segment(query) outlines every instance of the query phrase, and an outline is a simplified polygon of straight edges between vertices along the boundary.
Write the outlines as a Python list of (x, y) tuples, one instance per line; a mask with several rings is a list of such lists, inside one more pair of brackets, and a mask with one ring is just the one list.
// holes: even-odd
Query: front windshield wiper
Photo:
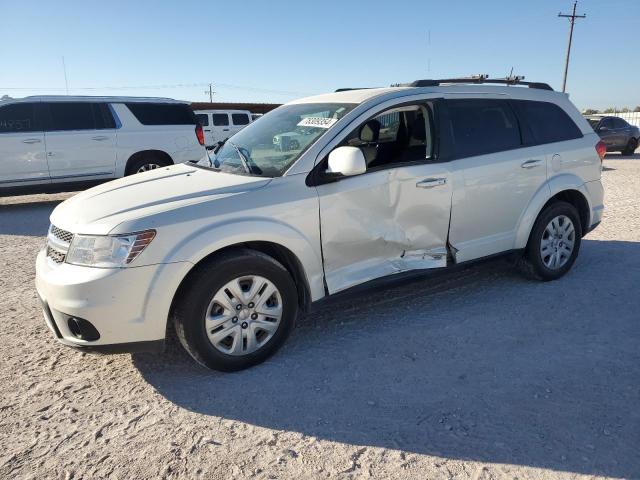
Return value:
[(227, 143), (229, 143), (236, 151), (240, 159), (242, 165), (246, 172), (251, 175), (253, 174), (252, 170), (246, 158), (242, 153), (240, 149), (237, 145), (232, 142), (228, 141)]

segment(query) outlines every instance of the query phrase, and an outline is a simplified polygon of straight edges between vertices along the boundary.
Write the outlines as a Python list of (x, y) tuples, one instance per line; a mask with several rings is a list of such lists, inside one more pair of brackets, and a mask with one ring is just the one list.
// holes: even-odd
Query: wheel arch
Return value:
[(154, 149), (148, 149), (144, 150), (138, 151), (130, 155), (125, 165), (124, 175), (128, 175), (132, 173), (131, 170), (132, 165), (137, 161), (141, 159), (148, 158), (162, 159), (170, 165), (174, 164), (172, 157), (166, 152), (162, 150)]
[(542, 188), (536, 193), (523, 214), (520, 220), (516, 235), (515, 249), (520, 249), (525, 248), (534, 224), (540, 213), (550, 204), (557, 201), (565, 201), (573, 205), (579, 212), (583, 235), (588, 231), (591, 224), (591, 204), (584, 184), (580, 178), (574, 175), (568, 174), (555, 176)]

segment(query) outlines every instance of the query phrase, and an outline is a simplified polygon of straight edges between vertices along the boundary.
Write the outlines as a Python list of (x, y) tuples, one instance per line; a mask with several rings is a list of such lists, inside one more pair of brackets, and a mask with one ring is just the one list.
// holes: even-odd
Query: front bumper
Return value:
[[(162, 348), (166, 331), (166, 324), (173, 295), (181, 278), (188, 269), (188, 263), (159, 264), (147, 266), (118, 269), (91, 268), (66, 264), (54, 264), (42, 250), (38, 255), (36, 263), (36, 288), (41, 301), (46, 323), (60, 342), (66, 345), (89, 351), (120, 352), (158, 350)], [(80, 335), (69, 319), (78, 319), (88, 321), (99, 332), (99, 338), (87, 340)]]

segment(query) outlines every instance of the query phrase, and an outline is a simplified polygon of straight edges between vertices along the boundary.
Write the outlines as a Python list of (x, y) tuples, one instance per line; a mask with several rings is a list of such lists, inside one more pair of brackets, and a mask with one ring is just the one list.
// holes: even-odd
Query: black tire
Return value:
[(126, 174), (127, 176), (132, 174), (139, 173), (139, 170), (146, 165), (156, 165), (156, 169), (174, 164), (171, 161), (158, 155), (150, 154), (146, 154), (132, 161), (127, 165)]
[[(262, 362), (272, 355), (281, 347), (294, 326), (298, 308), (296, 287), (290, 274), (280, 263), (263, 253), (248, 249), (240, 249), (217, 255), (191, 273), (187, 283), (177, 294), (182, 296), (175, 303), (172, 312), (172, 319), (178, 339), (189, 354), (200, 364), (211, 369), (228, 372), (241, 370)], [(212, 299), (216, 292), (233, 279), (246, 275), (258, 275), (267, 279), (276, 286), (282, 299), (282, 316), (276, 331), (267, 343), (254, 352), (239, 356), (229, 355), (220, 351), (210, 342), (205, 329), (205, 315)]]
[(631, 138), (628, 143), (624, 150), (621, 151), (622, 155), (631, 155), (634, 153), (638, 146), (638, 142), (635, 138)]
[[(580, 221), (580, 217), (578, 212), (574, 206), (566, 202), (559, 201), (551, 204), (544, 209), (539, 215), (534, 225), (524, 254), (519, 264), (521, 271), (530, 278), (545, 281), (555, 280), (566, 274), (571, 268), (577, 257), (580, 247), (583, 228)], [(548, 268), (543, 259), (540, 251), (540, 247), (546, 227), (555, 218), (560, 216), (565, 216), (569, 218), (573, 224), (575, 232), (574, 235), (574, 247), (566, 263), (558, 268), (554, 269)]]

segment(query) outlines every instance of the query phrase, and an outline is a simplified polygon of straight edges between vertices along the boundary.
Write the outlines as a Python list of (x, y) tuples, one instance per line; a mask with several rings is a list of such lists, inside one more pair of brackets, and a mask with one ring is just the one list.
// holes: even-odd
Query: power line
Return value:
[(571, 50), (574, 25), (576, 19), (581, 19), (586, 18), (586, 14), (580, 15), (576, 15), (577, 0), (573, 3), (573, 9), (571, 14), (564, 14), (560, 12), (558, 15), (558, 17), (568, 18), (570, 23), (569, 37), (564, 71), (562, 92), (564, 93), (566, 89), (566, 84)]
[[(88, 87), (78, 87), (74, 86), (72, 89), (78, 91), (118, 90), (162, 89), (183, 88), (194, 88), (209, 87), (210, 83), (189, 83), (167, 84), (145, 85), (110, 86)], [(248, 91), (285, 95), (297, 95), (301, 96), (312, 95), (315, 93), (305, 92), (268, 89), (257, 87), (245, 86), (232, 84), (216, 83), (218, 87)], [(56, 91), (66, 91), (66, 87), (4, 87), (0, 86), (0, 90), (19, 91), (37, 91), (41, 90)]]

